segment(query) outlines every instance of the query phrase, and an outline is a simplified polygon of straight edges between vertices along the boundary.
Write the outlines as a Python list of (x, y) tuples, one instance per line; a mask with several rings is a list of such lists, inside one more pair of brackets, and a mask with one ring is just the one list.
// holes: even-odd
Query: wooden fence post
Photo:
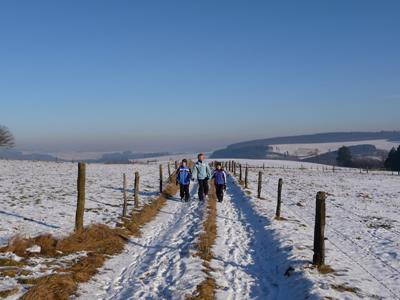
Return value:
[(262, 198), (261, 197), (262, 183), (262, 173), (263, 172), (259, 171), (258, 182), (258, 199)]
[(160, 188), (159, 186), (160, 190), (160, 193), (164, 192), (163, 191), (163, 171), (162, 164), (160, 164), (159, 168), (159, 172), (160, 180), (159, 178)]
[(171, 182), (172, 181), (171, 172), (170, 164), (168, 161), (168, 170), (169, 182)]
[(86, 164), (84, 163), (78, 163), (78, 169), (77, 190), (78, 194), (77, 199), (77, 203), (75, 221), (75, 231), (79, 231), (83, 230), (84, 219), (85, 199), (85, 192), (86, 170)]
[(123, 177), (123, 207), (122, 216), (125, 217), (126, 217), (127, 209), (127, 196), (126, 192), (127, 184), (126, 179), (126, 175), (124, 172)]
[(139, 202), (140, 184), (140, 179), (139, 172), (135, 172), (134, 192), (134, 204), (136, 208), (139, 207)]
[(242, 184), (242, 178), (243, 180), (242, 171), (242, 166), (243, 165), (239, 164), (239, 183)]
[(276, 215), (276, 219), (280, 219), (281, 207), (281, 200), (282, 190), (283, 180), (281, 177), (278, 181), (278, 185), (277, 200)]
[(325, 235), (324, 237), (325, 229), (325, 224), (326, 210), (325, 206), (326, 194), (325, 192), (318, 192), (316, 196), (316, 211), (315, 218), (314, 241), (314, 246), (313, 265), (321, 266), (325, 264)]
[(175, 170), (179, 169), (178, 168), (178, 161), (175, 161)]
[(263, 163), (263, 170), (265, 170), (265, 163)]
[(235, 177), (237, 173), (236, 169), (237, 171), (237, 165), (235, 161), (233, 163), (233, 174)]
[(246, 163), (245, 174), (245, 188), (248, 188), (248, 166)]

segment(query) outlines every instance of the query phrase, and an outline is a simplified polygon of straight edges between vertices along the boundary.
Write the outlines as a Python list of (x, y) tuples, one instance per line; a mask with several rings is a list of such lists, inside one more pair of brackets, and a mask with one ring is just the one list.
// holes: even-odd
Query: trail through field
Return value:
[(308, 295), (308, 299), (313, 299), (309, 291), (313, 284), (300, 273), (293, 272), (289, 277), (287, 273), (290, 263), (298, 263), (290, 261), (288, 249), (282, 249), (273, 232), (265, 229), (268, 221), (255, 213), (245, 194), (233, 179), (229, 179), (227, 194), (223, 202), (218, 204), (217, 224), (218, 234), (217, 242), (214, 251), (215, 258), (212, 262), (212, 267), (216, 270), (213, 274), (220, 288), (217, 292), (217, 299), (305, 299)]
[[(124, 253), (107, 261), (101, 272), (88, 283), (81, 286), (79, 290), (79, 299), (183, 299), (188, 295), (193, 295), (197, 285), (204, 279), (201, 259), (193, 256), (193, 248), (195, 244), (195, 240), (199, 233), (205, 205), (196, 199), (186, 203), (181, 202), (177, 197), (172, 197), (163, 208), (155, 219), (142, 228), (142, 237), (131, 238), (128, 242)], [(193, 196), (196, 186), (192, 190)]]

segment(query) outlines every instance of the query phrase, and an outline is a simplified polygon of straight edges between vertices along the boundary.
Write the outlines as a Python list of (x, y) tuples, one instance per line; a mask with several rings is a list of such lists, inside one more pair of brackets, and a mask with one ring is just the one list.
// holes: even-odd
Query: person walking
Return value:
[(187, 160), (183, 159), (181, 163), (181, 164), (177, 170), (176, 175), (176, 184), (180, 186), (180, 192), (181, 202), (184, 198), (185, 202), (188, 202), (190, 198), (189, 186), (190, 188), (191, 171), (189, 167), (187, 165)]
[(226, 186), (227, 180), (226, 172), (223, 170), (222, 165), (219, 161), (216, 165), (216, 169), (215, 169), (213, 174), (212, 179), (214, 179), (214, 183), (216, 190), (216, 195), (219, 203), (223, 201), (224, 194), (224, 190), (226, 190)]
[(199, 185), (198, 190), (199, 201), (204, 201), (205, 198), (208, 194), (209, 189), (208, 182), (212, 175), (211, 170), (209, 166), (205, 161), (205, 156), (203, 153), (199, 153), (201, 154), (198, 154), (198, 160), (194, 165), (192, 171), (192, 180), (197, 180)]

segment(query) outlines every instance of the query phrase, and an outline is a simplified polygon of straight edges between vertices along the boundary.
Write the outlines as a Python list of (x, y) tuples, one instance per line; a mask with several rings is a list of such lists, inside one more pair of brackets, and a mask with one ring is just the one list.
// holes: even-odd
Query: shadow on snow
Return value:
[(264, 299), (320, 299), (315, 295), (310, 294), (313, 286), (313, 282), (306, 278), (302, 272), (297, 270), (309, 262), (307, 261), (294, 259), (291, 252), (292, 248), (289, 246), (283, 247), (280, 242), (278, 237), (279, 233), (274, 230), (266, 228), (271, 225), (271, 221), (268, 217), (257, 214), (254, 210), (251, 203), (254, 200), (243, 191), (232, 178), (229, 178), (229, 188), (227, 193), (231, 198), (233, 206), (237, 209), (240, 221), (243, 225), (251, 238), (250, 248), (254, 250), (251, 253), (253, 264), (246, 266), (240, 266), (257, 281), (253, 288), (250, 297), (258, 299), (264, 295)]

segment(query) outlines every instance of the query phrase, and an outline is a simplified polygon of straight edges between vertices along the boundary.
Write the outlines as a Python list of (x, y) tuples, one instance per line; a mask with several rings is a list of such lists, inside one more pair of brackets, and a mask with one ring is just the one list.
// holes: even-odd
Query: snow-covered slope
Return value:
[[(400, 201), (400, 177), (387, 172), (374, 172), (360, 174), (357, 170), (348, 169), (324, 170), (319, 165), (290, 162), (262, 161), (241, 161), (254, 166), (265, 164), (266, 169), (250, 169), (249, 175), (251, 195), (241, 198), (250, 203), (257, 216), (262, 216), (265, 223), (264, 230), (275, 237), (275, 244), (271, 244), (272, 250), (279, 246), (280, 251), (287, 252), (287, 261), (282, 263), (287, 267), (292, 266), (296, 272), (303, 272), (310, 282), (314, 282), (311, 292), (324, 297), (333, 297), (339, 299), (373, 298), (398, 299), (400, 294), (400, 219), (399, 215)], [(335, 272), (323, 275), (311, 268), (309, 263), (312, 258), (313, 236), (315, 205), (315, 196), (318, 191), (324, 191), (330, 194), (326, 203), (327, 214), (326, 235), (326, 261)], [(277, 186), (279, 177), (284, 179), (282, 202), (282, 216), (288, 220), (282, 221), (273, 220), (276, 208)], [(256, 199), (258, 171), (263, 171), (264, 177), (262, 194), (263, 200)], [(238, 194), (235, 186), (229, 193)], [(282, 264), (277, 260), (277, 268), (282, 268)]]
[[(36, 236), (43, 233), (50, 233), (58, 235), (64, 235), (73, 231), (76, 206), (76, 194), (77, 164), (67, 163), (16, 161), (0, 160), (0, 245), (4, 245), (8, 239), (16, 234), (31, 236)], [(115, 224), (122, 212), (122, 177), (125, 172), (127, 177), (129, 201), (133, 198), (134, 172), (139, 171), (141, 178), (141, 200), (145, 201), (158, 193), (158, 164), (116, 165), (88, 164), (86, 172), (86, 198), (85, 225), (92, 223), (98, 223)]]
[[(249, 164), (249, 189), (244, 190), (233, 176), (229, 177), (225, 201), (217, 204), (217, 239), (213, 249), (214, 258), (211, 262), (212, 274), (218, 285), (216, 293), (217, 299), (398, 299), (400, 294), (400, 219), (398, 213), (400, 206), (400, 177), (387, 172), (372, 172), (360, 174), (358, 170), (338, 168), (334, 172), (322, 165), (289, 161), (241, 160), (241, 164)], [(205, 204), (198, 202), (195, 184), (192, 189), (192, 202), (182, 203), (177, 196), (169, 200), (156, 217), (142, 228), (142, 236), (129, 239), (122, 254), (110, 258), (95, 277), (78, 288), (78, 299), (183, 299), (194, 292), (197, 286), (205, 277), (201, 259), (193, 255), (201, 227)], [(0, 161), (0, 215), (0, 238), (2, 245), (12, 236), (18, 233), (34, 236), (48, 232), (61, 236), (73, 230), (76, 195), (76, 164)], [(158, 191), (158, 163), (127, 165), (87, 165), (87, 199), (86, 224), (94, 222), (113, 224), (120, 218), (122, 199), (122, 173), (126, 173), (132, 190), (134, 171), (141, 173), (142, 201), (148, 201)], [(314, 222), (315, 196), (318, 191), (327, 191), (326, 261), (333, 271), (323, 274), (311, 267)], [(278, 178), (283, 178), (282, 213), (283, 220), (274, 220)], [(18, 283), (13, 279), (3, 276), (0, 280), (0, 290), (13, 287)], [(256, 199), (258, 171), (263, 171), (262, 199)], [(46, 275), (35, 269), (32, 274)], [(9, 253), (1, 256), (18, 258)]]

